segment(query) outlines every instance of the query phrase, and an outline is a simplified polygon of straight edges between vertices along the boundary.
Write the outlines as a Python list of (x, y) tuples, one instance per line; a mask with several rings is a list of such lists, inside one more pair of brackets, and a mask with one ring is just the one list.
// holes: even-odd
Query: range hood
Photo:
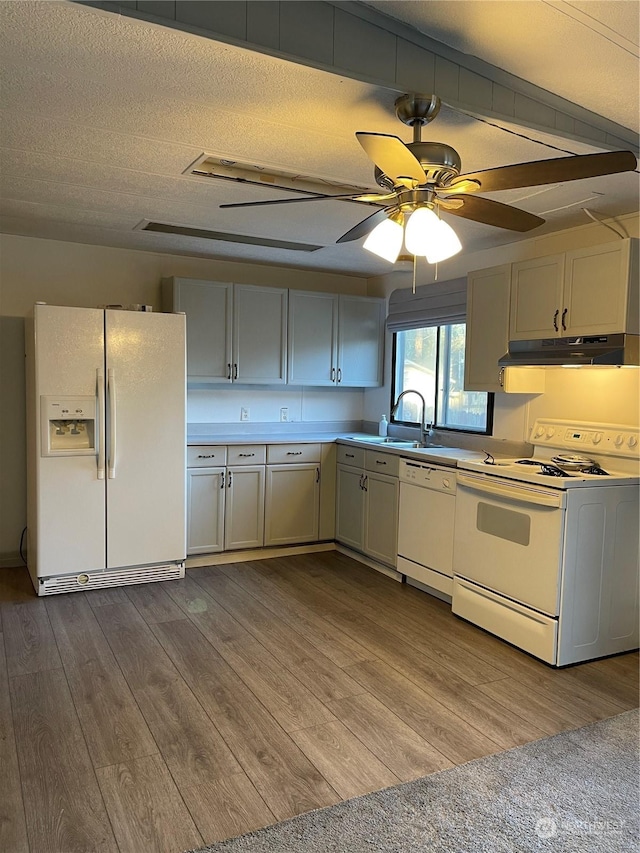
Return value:
[(603, 365), (607, 366), (640, 365), (639, 336), (626, 334), (600, 335), (556, 338), (522, 341), (509, 341), (509, 351), (498, 361), (499, 367), (524, 366)]

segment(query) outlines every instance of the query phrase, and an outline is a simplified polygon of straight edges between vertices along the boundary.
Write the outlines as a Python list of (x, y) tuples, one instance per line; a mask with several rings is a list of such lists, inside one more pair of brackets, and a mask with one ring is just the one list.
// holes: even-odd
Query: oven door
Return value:
[(559, 614), (559, 597), (564, 531), (565, 496), (561, 490), (543, 489), (488, 475), (477, 475), (459, 472), (457, 480), (454, 556), (454, 575), (466, 578), (522, 604), (554, 617)]

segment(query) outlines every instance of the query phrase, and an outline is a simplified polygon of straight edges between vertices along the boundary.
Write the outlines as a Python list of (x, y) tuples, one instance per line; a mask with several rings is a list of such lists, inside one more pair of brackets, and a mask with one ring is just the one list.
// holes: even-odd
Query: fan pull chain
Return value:
[(413, 275), (412, 290), (412, 294), (415, 295), (416, 291), (416, 273), (417, 261), (417, 257), (415, 254), (413, 257)]

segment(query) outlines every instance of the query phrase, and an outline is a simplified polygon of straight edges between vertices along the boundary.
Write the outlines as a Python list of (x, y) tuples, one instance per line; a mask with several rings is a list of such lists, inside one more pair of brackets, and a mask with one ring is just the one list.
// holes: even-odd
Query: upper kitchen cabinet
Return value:
[(232, 357), (232, 324), (233, 284), (228, 282), (215, 282), (176, 278), (169, 278), (162, 281), (164, 311), (182, 312), (186, 313), (187, 339), (187, 380), (204, 382), (219, 381), (228, 381)]
[(575, 250), (562, 254), (519, 262), (512, 265), (510, 332), (510, 340), (531, 340), (543, 338), (601, 335), (626, 332), (637, 334), (639, 330), (638, 307), (638, 241), (634, 239), (622, 239), (616, 242)]
[(384, 299), (290, 290), (289, 296), (288, 343), (288, 380), (290, 384), (321, 386), (373, 387), (382, 384), (384, 332)]
[(498, 361), (508, 350), (511, 284), (511, 264), (469, 272), (467, 279), (467, 305), (464, 388), (468, 391), (539, 393), (544, 390), (544, 373), (541, 369), (521, 368), (499, 368)]
[(187, 381), (212, 383), (227, 382), (250, 384), (284, 384), (286, 380), (286, 365), (287, 289), (178, 278), (170, 278), (163, 281), (163, 305), (166, 310), (181, 311), (186, 314), (187, 336)]

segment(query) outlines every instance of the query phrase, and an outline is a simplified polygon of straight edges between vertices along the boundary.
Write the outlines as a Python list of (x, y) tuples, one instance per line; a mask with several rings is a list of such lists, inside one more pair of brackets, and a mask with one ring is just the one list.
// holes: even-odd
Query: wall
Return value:
[[(26, 524), (24, 370), (23, 319), (36, 301), (83, 306), (144, 303), (160, 306), (160, 280), (171, 275), (336, 292), (387, 296), (395, 287), (410, 287), (411, 272), (397, 272), (368, 281), (355, 277), (225, 262), (2, 235), (0, 243), (0, 565), (15, 563), (21, 531)], [(547, 391), (542, 396), (496, 394), (494, 434), (499, 439), (525, 441), (531, 424), (536, 417), (562, 417), (638, 425), (638, 370), (547, 370)], [(191, 390), (188, 396), (188, 419), (195, 423), (238, 423), (240, 406), (250, 406), (252, 422), (277, 422), (280, 406), (288, 406), (293, 420), (310, 421), (365, 420), (377, 423), (382, 412), (389, 413), (391, 348), (386, 346), (385, 387), (362, 392), (345, 389), (243, 389)], [(591, 225), (480, 252), (464, 254), (440, 265), (439, 280), (466, 275), (469, 270), (614, 240), (616, 235), (602, 225)], [(639, 236), (639, 216), (622, 217), (616, 224), (630, 236)], [(433, 268), (423, 265), (417, 282), (421, 285), (433, 280)]]
[[(0, 566), (15, 564), (21, 532), (26, 524), (24, 350), (24, 320), (35, 302), (92, 307), (102, 304), (151, 304), (157, 311), (160, 307), (160, 282), (163, 277), (178, 276), (361, 295), (366, 293), (366, 279), (349, 276), (159, 254), (0, 234)], [(241, 405), (250, 407), (252, 421), (278, 421), (280, 406), (289, 406), (291, 417), (297, 420), (362, 420), (363, 391), (336, 393), (334, 389), (307, 391), (283, 388), (278, 390), (227, 388), (213, 391), (197, 390), (188, 394), (188, 418), (198, 422), (238, 422)]]
[[(636, 368), (616, 369), (546, 369), (546, 392), (540, 395), (496, 394), (494, 414), (494, 438), (518, 441), (527, 440), (532, 422), (540, 416), (635, 425), (639, 423), (640, 370)], [(461, 254), (440, 265), (439, 281), (465, 276), (469, 271), (573, 249), (615, 241), (618, 237), (603, 225), (591, 224), (584, 226), (479, 252)], [(387, 338), (384, 388), (365, 390), (364, 420), (377, 422), (382, 412), (389, 413), (391, 405), (391, 336)], [(369, 280), (369, 295), (388, 296), (395, 288), (411, 287), (412, 273), (408, 270)], [(626, 236), (638, 237), (640, 232), (640, 216), (633, 214), (615, 220), (615, 227)], [(428, 284), (434, 280), (434, 268), (424, 264), (418, 267), (417, 284)]]

